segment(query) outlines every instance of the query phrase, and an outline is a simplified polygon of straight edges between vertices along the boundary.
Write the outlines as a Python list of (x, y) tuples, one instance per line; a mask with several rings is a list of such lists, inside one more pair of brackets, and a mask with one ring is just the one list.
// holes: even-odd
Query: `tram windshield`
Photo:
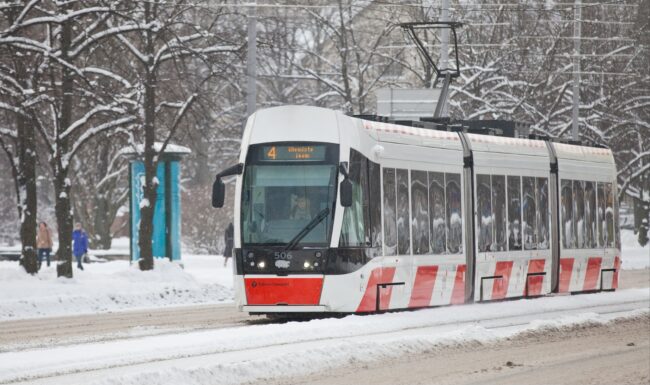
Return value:
[[(243, 183), (241, 208), (242, 218), (243, 245), (287, 245), (312, 222), (313, 229), (300, 238), (296, 246), (326, 246), (330, 239), (336, 191), (337, 169), (336, 146), (322, 145), (307, 145), (279, 146), (264, 145), (252, 146), (249, 152)], [(314, 221), (320, 215), (319, 219)]]

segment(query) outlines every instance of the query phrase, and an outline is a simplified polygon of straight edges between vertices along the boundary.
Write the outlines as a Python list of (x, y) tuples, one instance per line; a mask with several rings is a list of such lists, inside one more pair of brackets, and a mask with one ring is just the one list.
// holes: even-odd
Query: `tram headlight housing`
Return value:
[(257, 263), (257, 267), (260, 269), (264, 269), (266, 266), (265, 260), (264, 262), (263, 260)]
[(310, 262), (311, 261), (304, 261), (303, 265), (304, 269), (310, 269), (312, 266)]

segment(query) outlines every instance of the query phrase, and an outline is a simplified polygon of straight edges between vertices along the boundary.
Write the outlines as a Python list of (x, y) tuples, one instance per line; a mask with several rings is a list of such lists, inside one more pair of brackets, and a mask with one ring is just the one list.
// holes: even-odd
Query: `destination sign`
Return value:
[(326, 146), (320, 145), (287, 145), (277, 146), (262, 146), (262, 160), (267, 161), (324, 161), (326, 158)]

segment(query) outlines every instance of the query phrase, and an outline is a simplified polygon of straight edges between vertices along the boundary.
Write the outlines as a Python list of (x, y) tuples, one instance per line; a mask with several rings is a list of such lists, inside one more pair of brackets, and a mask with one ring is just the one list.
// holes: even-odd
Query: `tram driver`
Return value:
[(312, 218), (310, 206), (310, 200), (306, 196), (302, 195), (297, 197), (296, 201), (291, 211), (290, 218), (296, 220), (309, 220)]

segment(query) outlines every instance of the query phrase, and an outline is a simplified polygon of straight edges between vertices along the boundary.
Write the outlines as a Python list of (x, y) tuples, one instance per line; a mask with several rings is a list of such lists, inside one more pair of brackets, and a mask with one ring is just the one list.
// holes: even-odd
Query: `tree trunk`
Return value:
[(144, 107), (144, 132), (145, 136), (144, 149), (145, 185), (143, 188), (143, 196), (147, 203), (141, 205), (141, 217), (139, 233), (139, 238), (140, 258), (139, 265), (141, 270), (152, 270), (154, 265), (152, 244), (153, 224), (154, 211), (157, 198), (157, 184), (153, 182), (156, 175), (156, 162), (154, 158), (156, 152), (154, 148), (155, 142), (155, 108), (156, 98), (154, 86), (156, 79), (154, 74), (148, 72), (145, 86)]
[[(92, 236), (89, 240), (92, 248), (105, 250), (110, 249), (112, 240), (110, 228), (114, 218), (114, 212), (109, 201), (111, 198), (109, 191), (112, 190), (104, 184), (103, 187), (99, 187), (95, 192), (93, 199), (93, 203), (92, 218), (89, 218), (89, 227), (92, 228)], [(108, 173), (109, 169), (109, 146), (101, 146), (99, 156), (96, 157), (96, 168), (104, 174)]]
[(91, 248), (105, 250), (110, 249), (112, 241), (111, 231), (111, 227), (114, 216), (107, 198), (101, 192), (94, 197), (93, 224), (93, 235), (90, 239)]
[(33, 274), (37, 273), (39, 268), (37, 256), (36, 241), (37, 215), (36, 161), (35, 136), (34, 127), (21, 116), (17, 116), (17, 125), (19, 141), (19, 159), (20, 167), (18, 177), (18, 182), (20, 194), (21, 218), (20, 236), (22, 245), (20, 263), (28, 274)]
[[(73, 88), (73, 80), (71, 72), (66, 66), (61, 69), (61, 108), (56, 146), (57, 151), (52, 158), (55, 193), (55, 212), (57, 220), (58, 230), (59, 247), (57, 252), (60, 263), (57, 267), (57, 275), (72, 278), (72, 241), (73, 221), (70, 198), (70, 183), (67, 177), (69, 165), (69, 159), (64, 159), (68, 154), (68, 139), (59, 137), (70, 126), (72, 118)], [(61, 57), (64, 61), (69, 62), (68, 52), (71, 40), (71, 31), (72, 27), (70, 21), (64, 21), (61, 25)], [(69, 5), (63, 5), (60, 12), (64, 14), (69, 10)]]
[(71, 213), (71, 207), (69, 195), (70, 193), (70, 186), (66, 182), (67, 178), (64, 172), (59, 171), (55, 177), (54, 187), (56, 196), (55, 205), (55, 212), (57, 220), (59, 247), (57, 252), (59, 263), (57, 267), (57, 275), (60, 277), (72, 278), (73, 274), (72, 265), (72, 242), (73, 220)]
[[(143, 197), (147, 202), (141, 205), (141, 218), (139, 232), (139, 241), (140, 257), (139, 266), (141, 270), (150, 270), (154, 267), (152, 243), (154, 208), (155, 210), (157, 186), (154, 182), (157, 167), (155, 144), (156, 82), (155, 68), (151, 68), (151, 62), (146, 64), (144, 87), (144, 154), (145, 184), (143, 188)], [(154, 53), (154, 37), (151, 30), (147, 28), (145, 39), (145, 52), (151, 58)], [(155, 6), (147, 2), (144, 6), (144, 16), (147, 23), (155, 18)]]

